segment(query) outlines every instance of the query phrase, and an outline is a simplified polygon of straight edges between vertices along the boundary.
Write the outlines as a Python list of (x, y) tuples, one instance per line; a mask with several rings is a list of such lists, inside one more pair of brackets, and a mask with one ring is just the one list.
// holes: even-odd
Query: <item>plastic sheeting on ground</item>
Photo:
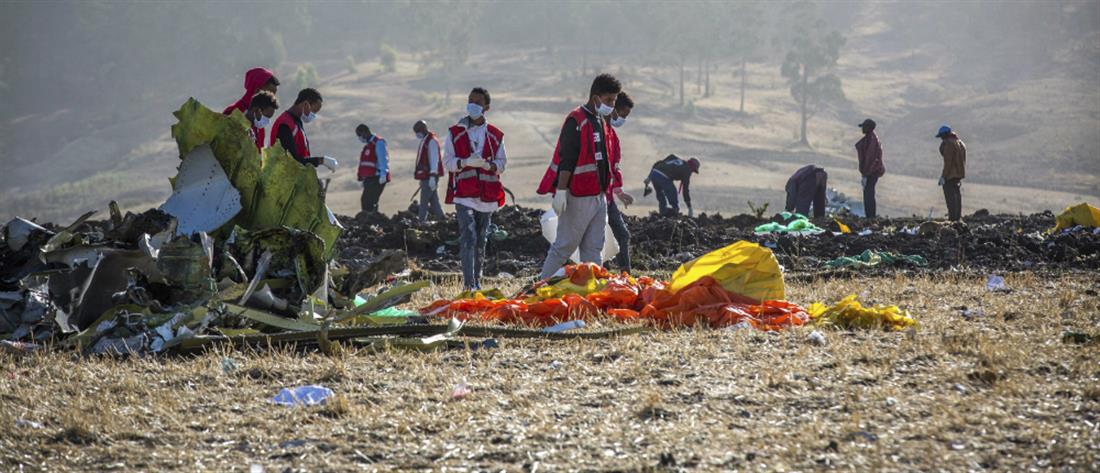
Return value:
[(627, 274), (613, 274), (595, 264), (568, 265), (565, 269), (565, 276), (538, 283), (512, 299), (492, 297), (480, 292), (462, 295), (459, 299), (437, 301), (422, 309), (420, 313), (431, 316), (547, 326), (570, 320), (583, 320), (603, 316), (622, 321), (640, 321), (664, 328), (699, 326), (726, 327), (745, 323), (762, 330), (776, 330), (805, 324), (810, 320), (809, 313), (800, 306), (781, 300), (784, 296), (783, 280), (776, 260), (769, 250), (749, 242), (738, 242), (684, 264), (674, 275), (671, 284), (645, 277), (635, 278)]
[(826, 262), (825, 266), (830, 268), (851, 267), (868, 267), (883, 264), (891, 265), (898, 264), (909, 264), (917, 266), (926, 266), (926, 261), (921, 255), (906, 255), (897, 253), (869, 250), (865, 250), (861, 255), (840, 257)]
[(755, 234), (760, 235), (777, 233), (782, 234), (805, 235), (813, 235), (825, 232), (825, 230), (813, 224), (807, 217), (796, 213), (782, 212), (780, 215), (785, 223), (771, 222), (757, 226), (754, 230)]
[(877, 305), (873, 307), (865, 307), (856, 299), (857, 295), (849, 295), (831, 307), (819, 302), (810, 305), (807, 310), (815, 324), (833, 326), (848, 329), (881, 329), (889, 331), (900, 330), (916, 325), (916, 322), (906, 310), (901, 309), (897, 306), (887, 306)]
[(1088, 227), (1089, 228), (1100, 227), (1100, 210), (1087, 203), (1082, 203), (1074, 206), (1068, 207), (1056, 216), (1056, 226), (1049, 231), (1051, 233), (1078, 226)]

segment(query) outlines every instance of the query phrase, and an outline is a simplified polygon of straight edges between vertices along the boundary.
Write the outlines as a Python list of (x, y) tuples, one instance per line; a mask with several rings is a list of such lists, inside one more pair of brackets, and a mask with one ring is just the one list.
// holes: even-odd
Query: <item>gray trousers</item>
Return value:
[(418, 220), (422, 223), (427, 221), (429, 213), (429, 209), (433, 219), (440, 220), (444, 219), (444, 213), (441, 207), (437, 190), (432, 190), (430, 186), (430, 181), (426, 179), (419, 181), (420, 191), (419, 197)]
[[(581, 262), (601, 264), (601, 252), (603, 247), (607, 214), (607, 201), (602, 193), (596, 196), (578, 197), (568, 194), (565, 212), (558, 217), (556, 239), (550, 247), (542, 269), (541, 278), (547, 279), (560, 269), (568, 260), (571, 254), (579, 248)], [(568, 192), (566, 189), (557, 192)]]

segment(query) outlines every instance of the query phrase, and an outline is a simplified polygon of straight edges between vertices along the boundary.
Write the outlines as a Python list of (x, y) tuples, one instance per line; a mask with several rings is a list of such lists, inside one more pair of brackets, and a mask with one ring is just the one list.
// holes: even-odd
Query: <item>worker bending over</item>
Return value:
[(672, 153), (664, 159), (655, 163), (652, 167), (649, 175), (645, 181), (645, 189), (644, 196), (650, 193), (650, 183), (655, 189), (659, 207), (659, 215), (674, 216), (679, 214), (679, 207), (676, 187), (673, 181), (680, 181), (680, 192), (682, 192), (684, 201), (688, 209), (688, 216), (693, 218), (693, 212), (690, 194), (690, 178), (693, 173), (698, 173), (701, 165), (700, 161), (693, 157), (685, 161)]
[(809, 216), (810, 208), (812, 203), (814, 218), (819, 218), (825, 215), (827, 181), (827, 172), (822, 168), (812, 164), (803, 167), (798, 170), (790, 177), (785, 186), (786, 194), (786, 201), (785, 210), (789, 212), (794, 211), (805, 216)]
[(270, 145), (274, 146), (277, 141), (299, 163), (315, 167), (323, 165), (334, 172), (338, 163), (335, 159), (327, 156), (313, 156), (310, 150), (309, 141), (304, 129), (304, 125), (313, 121), (322, 107), (323, 101), (320, 93), (312, 88), (307, 88), (300, 91), (293, 106), (286, 110), (276, 119)]

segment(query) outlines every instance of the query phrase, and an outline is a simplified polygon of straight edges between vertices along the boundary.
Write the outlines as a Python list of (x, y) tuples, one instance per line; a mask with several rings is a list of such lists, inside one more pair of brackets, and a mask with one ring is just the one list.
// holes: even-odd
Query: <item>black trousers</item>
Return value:
[(875, 187), (879, 178), (876, 176), (866, 176), (866, 183), (863, 188), (863, 195), (865, 215), (866, 218), (875, 218), (877, 215), (877, 206), (875, 198)]
[(952, 221), (957, 221), (961, 220), (962, 205), (961, 194), (961, 179), (947, 179), (943, 185), (943, 189), (948, 210), (948, 218)]
[(379, 182), (377, 177), (368, 177), (363, 182), (363, 192), (361, 196), (361, 206), (363, 212), (378, 213), (378, 204), (382, 193), (386, 184)]

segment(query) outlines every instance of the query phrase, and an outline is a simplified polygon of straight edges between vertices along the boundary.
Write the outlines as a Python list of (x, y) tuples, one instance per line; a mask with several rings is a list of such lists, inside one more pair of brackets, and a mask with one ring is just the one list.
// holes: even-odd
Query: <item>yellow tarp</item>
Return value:
[(916, 321), (912, 318), (908, 312), (896, 306), (883, 306), (865, 307), (856, 299), (856, 295), (850, 295), (831, 307), (819, 302), (810, 305), (807, 309), (814, 323), (824, 325), (831, 325), (848, 329), (869, 329), (900, 330), (916, 325)]
[(673, 274), (669, 288), (674, 293), (705, 276), (713, 277), (725, 290), (760, 301), (785, 299), (785, 286), (778, 262), (771, 251), (757, 244), (745, 241), (740, 241), (725, 247), (711, 252), (684, 264)]
[(1091, 228), (1100, 226), (1100, 209), (1092, 206), (1087, 203), (1082, 203), (1075, 206), (1067, 207), (1063, 212), (1056, 216), (1056, 226), (1049, 232), (1051, 233), (1074, 227), (1078, 225)]

